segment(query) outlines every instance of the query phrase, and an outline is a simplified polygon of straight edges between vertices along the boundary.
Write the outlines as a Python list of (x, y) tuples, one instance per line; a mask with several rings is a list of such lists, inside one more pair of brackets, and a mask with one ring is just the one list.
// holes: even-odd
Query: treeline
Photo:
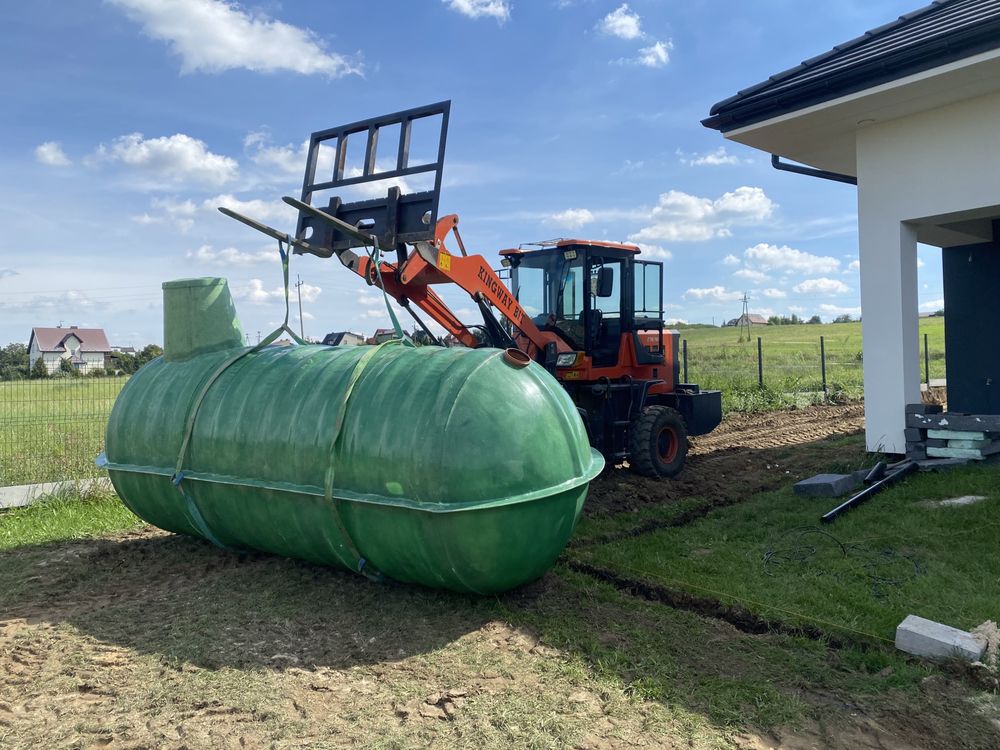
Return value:
[[(797, 325), (801, 324), (812, 325), (823, 323), (819, 315), (814, 315), (807, 319), (801, 318), (794, 313), (790, 316), (785, 316), (773, 315), (768, 318), (767, 325)], [(854, 322), (854, 319), (848, 314), (841, 314), (833, 319), (831, 323), (847, 323)]]
[(99, 377), (132, 374), (144, 364), (162, 354), (162, 348), (154, 344), (148, 345), (135, 354), (123, 352), (114, 352), (108, 355), (106, 367), (82, 373), (71, 364), (68, 359), (61, 359), (58, 371), (49, 373), (41, 356), (35, 362), (34, 367), (30, 367), (28, 349), (24, 343), (12, 343), (0, 349), (0, 381), (18, 380), (31, 378), (38, 379), (53, 377)]

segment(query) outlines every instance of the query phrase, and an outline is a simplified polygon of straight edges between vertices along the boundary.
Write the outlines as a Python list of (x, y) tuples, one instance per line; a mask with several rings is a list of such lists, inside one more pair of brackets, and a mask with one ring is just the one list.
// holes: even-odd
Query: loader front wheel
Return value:
[(688, 447), (686, 427), (683, 419), (679, 413), (670, 407), (658, 405), (647, 407), (631, 425), (630, 430), (629, 462), (632, 469), (641, 475), (659, 478), (668, 478), (676, 476), (682, 469), (685, 463)]

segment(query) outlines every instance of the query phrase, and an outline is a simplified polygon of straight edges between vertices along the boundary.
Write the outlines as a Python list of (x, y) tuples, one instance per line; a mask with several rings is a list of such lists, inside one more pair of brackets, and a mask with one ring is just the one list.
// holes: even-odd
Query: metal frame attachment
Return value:
[[(312, 205), (315, 193), (421, 174), (432, 174), (433, 189), (405, 194), (396, 186), (388, 187), (386, 197), (347, 202), (340, 196), (331, 197), (323, 212), (378, 239), (379, 247), (399, 250), (402, 244), (433, 240), (437, 218), (450, 107), (450, 100), (315, 132), (311, 134), (301, 199), (302, 203)], [(355, 236), (305, 211), (300, 211), (295, 236), (307, 246), (296, 246), (295, 253), (309, 252), (324, 258), (364, 244)], [(410, 142), (414, 121), (438, 116), (442, 118), (435, 161), (414, 165), (410, 165)], [(399, 125), (399, 141), (395, 149), (395, 162), (392, 168), (380, 171), (376, 161), (380, 129)], [(349, 140), (362, 136), (367, 138), (361, 175), (345, 174)], [(334, 148), (333, 174), (316, 176), (323, 147)]]

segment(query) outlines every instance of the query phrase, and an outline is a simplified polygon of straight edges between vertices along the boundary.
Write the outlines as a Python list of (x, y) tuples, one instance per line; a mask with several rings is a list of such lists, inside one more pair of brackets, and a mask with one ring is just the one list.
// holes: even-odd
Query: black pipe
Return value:
[(772, 167), (778, 170), (783, 171), (830, 180), (853, 185), (857, 185), (857, 178), (849, 175), (789, 163), (781, 161), (779, 154), (771, 154), (771, 161)]
[[(830, 523), (843, 513), (860, 504), (891, 484), (918, 470), (918, 464), (912, 461), (903, 461), (895, 470), (888, 473), (881, 479), (872, 484), (840, 505), (825, 514), (821, 518), (822, 523)], [(880, 466), (884, 467), (884, 464), (879, 464), (870, 472), (869, 476), (875, 475)]]

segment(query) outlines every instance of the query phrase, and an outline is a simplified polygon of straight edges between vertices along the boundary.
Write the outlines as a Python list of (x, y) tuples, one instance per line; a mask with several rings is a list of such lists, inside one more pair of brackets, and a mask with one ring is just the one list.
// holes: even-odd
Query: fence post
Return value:
[(683, 383), (689, 383), (688, 376), (688, 342), (685, 338), (682, 343), (683, 355)]
[(764, 386), (762, 355), (762, 337), (758, 336), (757, 339), (758, 368), (758, 377), (759, 387), (763, 388)]
[(924, 332), (924, 353), (925, 375), (925, 380), (929, 390), (930, 387), (929, 366), (928, 338), (928, 334)]
[(821, 357), (821, 365), (822, 385), (822, 389), (825, 395), (827, 394), (826, 362), (825, 357), (825, 341), (824, 336), (820, 335)]

